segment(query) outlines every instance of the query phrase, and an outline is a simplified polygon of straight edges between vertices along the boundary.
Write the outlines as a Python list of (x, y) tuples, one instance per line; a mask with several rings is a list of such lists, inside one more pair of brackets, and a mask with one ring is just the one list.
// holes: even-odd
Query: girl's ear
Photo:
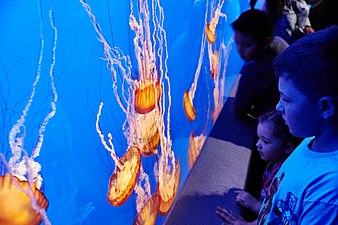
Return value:
[(322, 118), (327, 119), (334, 115), (335, 111), (335, 106), (334, 101), (332, 97), (325, 96), (321, 98), (320, 98), (318, 102), (319, 110), (320, 108)]
[(286, 154), (291, 154), (295, 148), (295, 146), (291, 143), (287, 143), (287, 144), (284, 151), (285, 151)]

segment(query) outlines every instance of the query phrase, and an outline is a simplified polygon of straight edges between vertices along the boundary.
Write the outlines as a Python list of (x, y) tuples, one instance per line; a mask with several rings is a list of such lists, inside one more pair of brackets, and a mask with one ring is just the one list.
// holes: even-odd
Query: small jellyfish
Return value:
[(133, 191), (137, 181), (139, 175), (141, 163), (141, 159), (139, 147), (133, 146), (127, 151), (123, 157), (119, 160), (119, 164), (110, 178), (108, 190), (108, 200), (112, 205), (117, 206), (121, 206), (130, 196)]
[(218, 24), (220, 16), (225, 17), (227, 16), (221, 12), (221, 9), (224, 3), (224, 0), (222, 0), (217, 6), (216, 10), (213, 12), (213, 16), (211, 19), (210, 23), (206, 24), (205, 28), (206, 34), (208, 41), (210, 44), (214, 44), (214, 43), (216, 39), (216, 28)]
[(220, 67), (219, 64), (219, 53), (216, 49), (214, 52), (209, 53), (210, 67), (210, 71), (212, 80), (215, 80), (219, 74)]
[(190, 122), (194, 121), (196, 117), (196, 110), (193, 104), (188, 90), (187, 89), (184, 93), (183, 100), (184, 111), (186, 115), (186, 116)]
[(205, 29), (208, 41), (210, 44), (214, 44), (214, 43), (216, 39), (215, 29), (212, 29), (210, 26), (210, 24), (206, 24)]
[(156, 194), (150, 198), (146, 203), (139, 213), (137, 215), (134, 220), (133, 225), (154, 225), (156, 222), (159, 210), (160, 200), (160, 196), (157, 194)]
[(196, 161), (201, 151), (206, 139), (206, 135), (200, 134), (202, 135), (194, 137), (194, 132), (191, 132), (190, 137), (188, 153), (188, 164), (190, 169), (192, 168)]
[(152, 197), (151, 191), (151, 187), (149, 179), (149, 175), (145, 172), (142, 165), (141, 165), (139, 177), (139, 179), (134, 189), (136, 196), (136, 209), (139, 213), (149, 199)]
[[(232, 40), (229, 40), (228, 44), (226, 47), (222, 42), (219, 49), (217, 52), (217, 59), (216, 57), (213, 59), (214, 54), (211, 53), (209, 57), (210, 58), (211, 70), (212, 75), (213, 75), (213, 71), (216, 71), (215, 72), (213, 77), (214, 85), (215, 83), (213, 94), (214, 104), (214, 108), (212, 112), (212, 121), (215, 122), (223, 107), (224, 103), (225, 90), (226, 72), (227, 65), (229, 57), (229, 55), (232, 43)], [(221, 62), (224, 62), (222, 66), (222, 69), (220, 66)], [(215, 68), (215, 70), (212, 70), (212, 68)]]
[(110, 133), (108, 134), (110, 147), (105, 140), (104, 136), (101, 130), (99, 123), (100, 116), (102, 111), (103, 103), (101, 103), (98, 112), (96, 120), (96, 130), (100, 137), (102, 143), (106, 150), (110, 152), (111, 156), (115, 163), (116, 167), (113, 173), (110, 178), (108, 188), (108, 201), (114, 206), (121, 206), (130, 196), (135, 186), (140, 172), (141, 162), (141, 157), (140, 150), (137, 146), (133, 146), (125, 153), (123, 157), (119, 159), (115, 153), (114, 146), (112, 140), (112, 136)]
[(135, 110), (137, 113), (144, 114), (148, 113), (154, 109), (158, 103), (160, 99), (161, 94), (161, 90), (160, 79), (158, 79), (155, 83), (151, 80), (146, 80), (138, 82), (135, 82), (136, 89), (135, 91), (134, 104)]
[(157, 154), (157, 149), (160, 143), (160, 134), (158, 130), (159, 129), (157, 129), (155, 134), (147, 141), (149, 142), (145, 144), (142, 149), (141, 154), (144, 156), (149, 156), (153, 154)]
[(175, 174), (166, 173), (162, 174), (164, 175), (165, 182), (164, 180), (164, 185), (161, 185), (161, 180), (159, 181), (159, 185), (158, 192), (161, 198), (160, 200), (160, 204), (159, 211), (160, 215), (165, 216), (169, 211), (176, 197), (178, 190), (180, 182), (180, 161), (178, 160), (176, 161), (175, 170)]
[(140, 114), (136, 113), (128, 115), (127, 119), (130, 126), (129, 137), (131, 143), (136, 145), (140, 148), (142, 156), (149, 156), (155, 154), (157, 154), (160, 141), (159, 125), (159, 121), (161, 117), (160, 108), (156, 107), (153, 110), (146, 114)]

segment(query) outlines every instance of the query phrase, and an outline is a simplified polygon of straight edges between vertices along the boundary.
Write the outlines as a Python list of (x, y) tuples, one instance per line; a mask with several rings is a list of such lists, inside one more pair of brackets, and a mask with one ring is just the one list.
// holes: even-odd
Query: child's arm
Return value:
[(245, 191), (241, 190), (238, 190), (233, 192), (236, 194), (236, 200), (239, 204), (248, 209), (254, 212), (258, 213), (261, 206), (261, 203), (249, 193)]

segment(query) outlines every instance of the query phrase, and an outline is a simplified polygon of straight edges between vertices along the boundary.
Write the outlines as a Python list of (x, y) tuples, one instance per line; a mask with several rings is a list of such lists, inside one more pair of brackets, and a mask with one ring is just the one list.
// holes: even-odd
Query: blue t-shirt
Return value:
[(331, 152), (315, 152), (309, 149), (308, 145), (315, 139), (313, 138), (306, 138), (294, 151), (284, 163), (276, 175), (264, 200), (260, 210), (258, 224), (275, 225), (334, 225), (338, 224), (338, 150)]

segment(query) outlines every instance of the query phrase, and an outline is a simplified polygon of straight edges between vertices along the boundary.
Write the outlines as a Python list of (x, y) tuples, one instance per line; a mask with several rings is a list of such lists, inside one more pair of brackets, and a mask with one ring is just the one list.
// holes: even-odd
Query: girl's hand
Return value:
[(218, 207), (216, 211), (216, 214), (225, 222), (222, 224), (227, 225), (246, 225), (250, 224), (250, 223), (246, 221), (240, 216), (236, 214), (229, 210), (219, 207)]
[(237, 190), (233, 192), (236, 194), (236, 200), (239, 204), (248, 209), (257, 213), (258, 213), (261, 205), (261, 203), (255, 198), (250, 194), (248, 192), (241, 190)]

